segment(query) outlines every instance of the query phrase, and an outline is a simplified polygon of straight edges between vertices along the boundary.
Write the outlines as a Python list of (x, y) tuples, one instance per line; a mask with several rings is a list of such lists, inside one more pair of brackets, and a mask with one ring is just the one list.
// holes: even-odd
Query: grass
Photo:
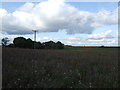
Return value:
[(118, 86), (118, 49), (116, 48), (75, 48), (59, 50), (37, 50), (29, 49), (9, 48), (3, 48), (2, 73), (3, 75), (3, 82), (2, 87), (5, 88), (117, 88)]

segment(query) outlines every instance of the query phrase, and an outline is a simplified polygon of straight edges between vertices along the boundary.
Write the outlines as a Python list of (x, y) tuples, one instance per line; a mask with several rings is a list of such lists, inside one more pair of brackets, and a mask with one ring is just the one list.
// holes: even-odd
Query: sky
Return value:
[(64, 2), (64, 0), (45, 0), (47, 1), (37, 2), (2, 2), (0, 8), (0, 20), (2, 20), (0, 31), (0, 40), (4, 37), (8, 37), (11, 41), (12, 42), (15, 37), (21, 36), (27, 38), (31, 38), (33, 41), (33, 34), (32, 30), (38, 30), (37, 37), (37, 41), (43, 42), (52, 40), (56, 42), (59, 41), (67, 45), (80, 46), (99, 46), (103, 45), (108, 46), (118, 46), (118, 3), (116, 2)]

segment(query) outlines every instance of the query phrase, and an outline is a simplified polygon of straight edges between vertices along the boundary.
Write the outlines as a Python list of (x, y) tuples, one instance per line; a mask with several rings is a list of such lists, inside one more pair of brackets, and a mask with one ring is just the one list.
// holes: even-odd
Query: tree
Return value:
[(12, 43), (7, 46), (8, 47), (14, 47), (14, 45)]
[(103, 48), (106, 46), (103, 45), (99, 47)]
[(10, 40), (9, 41), (8, 37), (6, 37), (1, 40), (2, 44), (2, 46), (7, 46), (7, 45)]
[(34, 48), (34, 43), (29, 37), (26, 41), (25, 46), (27, 48)]
[(57, 48), (59, 49), (63, 49), (64, 48), (64, 44), (62, 44), (59, 40), (56, 44)]
[(43, 44), (42, 46), (41, 42), (35, 42), (35, 48), (38, 49), (43, 49)]
[(45, 49), (54, 49), (55, 47), (55, 42), (51, 41), (47, 41), (49, 42), (44, 42), (43, 44)]
[(30, 38), (26, 39), (23, 37), (16, 37), (18, 38), (14, 38), (13, 42), (13, 46), (12, 44), (8, 46), (11, 47), (16, 47), (23, 48), (27, 48), (34, 49), (32, 48), (39, 49), (63, 49), (64, 48), (64, 44), (63, 44), (59, 41), (56, 43), (52, 41), (44, 42), (44, 43), (32, 41)]
[(26, 42), (27, 40), (23, 37), (18, 37), (14, 39), (13, 42), (15, 47), (24, 48), (26, 48)]
[(63, 44), (59, 41), (56, 43), (52, 41), (47, 41), (49, 42), (44, 42), (43, 44), (45, 49), (63, 49), (64, 48), (64, 44)]

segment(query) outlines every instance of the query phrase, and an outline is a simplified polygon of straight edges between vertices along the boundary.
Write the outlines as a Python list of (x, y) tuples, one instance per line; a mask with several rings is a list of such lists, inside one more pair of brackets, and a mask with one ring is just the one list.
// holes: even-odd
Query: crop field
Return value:
[(118, 48), (67, 48), (60, 50), (51, 50), (53, 49), (46, 50), (38, 49), (40, 50), (28, 49), (10, 48), (6, 48), (4, 47), (2, 51), (2, 79), (2, 88), (117, 88), (118, 86)]

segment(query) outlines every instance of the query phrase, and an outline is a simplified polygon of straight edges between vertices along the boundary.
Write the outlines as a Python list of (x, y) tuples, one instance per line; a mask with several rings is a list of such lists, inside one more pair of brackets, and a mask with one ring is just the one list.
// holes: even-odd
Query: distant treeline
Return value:
[(13, 43), (8, 45), (7, 46), (7, 42), (9, 42), (8, 38), (3, 38), (2, 41), (2, 46), (11, 47), (25, 48), (26, 48), (35, 49), (33, 48), (38, 49), (63, 49), (64, 48), (64, 44), (59, 41), (57, 42), (50, 41), (41, 43), (42, 42), (37, 42), (33, 41), (29, 38), (27, 39), (23, 37), (16, 37), (18, 38), (14, 38)]

